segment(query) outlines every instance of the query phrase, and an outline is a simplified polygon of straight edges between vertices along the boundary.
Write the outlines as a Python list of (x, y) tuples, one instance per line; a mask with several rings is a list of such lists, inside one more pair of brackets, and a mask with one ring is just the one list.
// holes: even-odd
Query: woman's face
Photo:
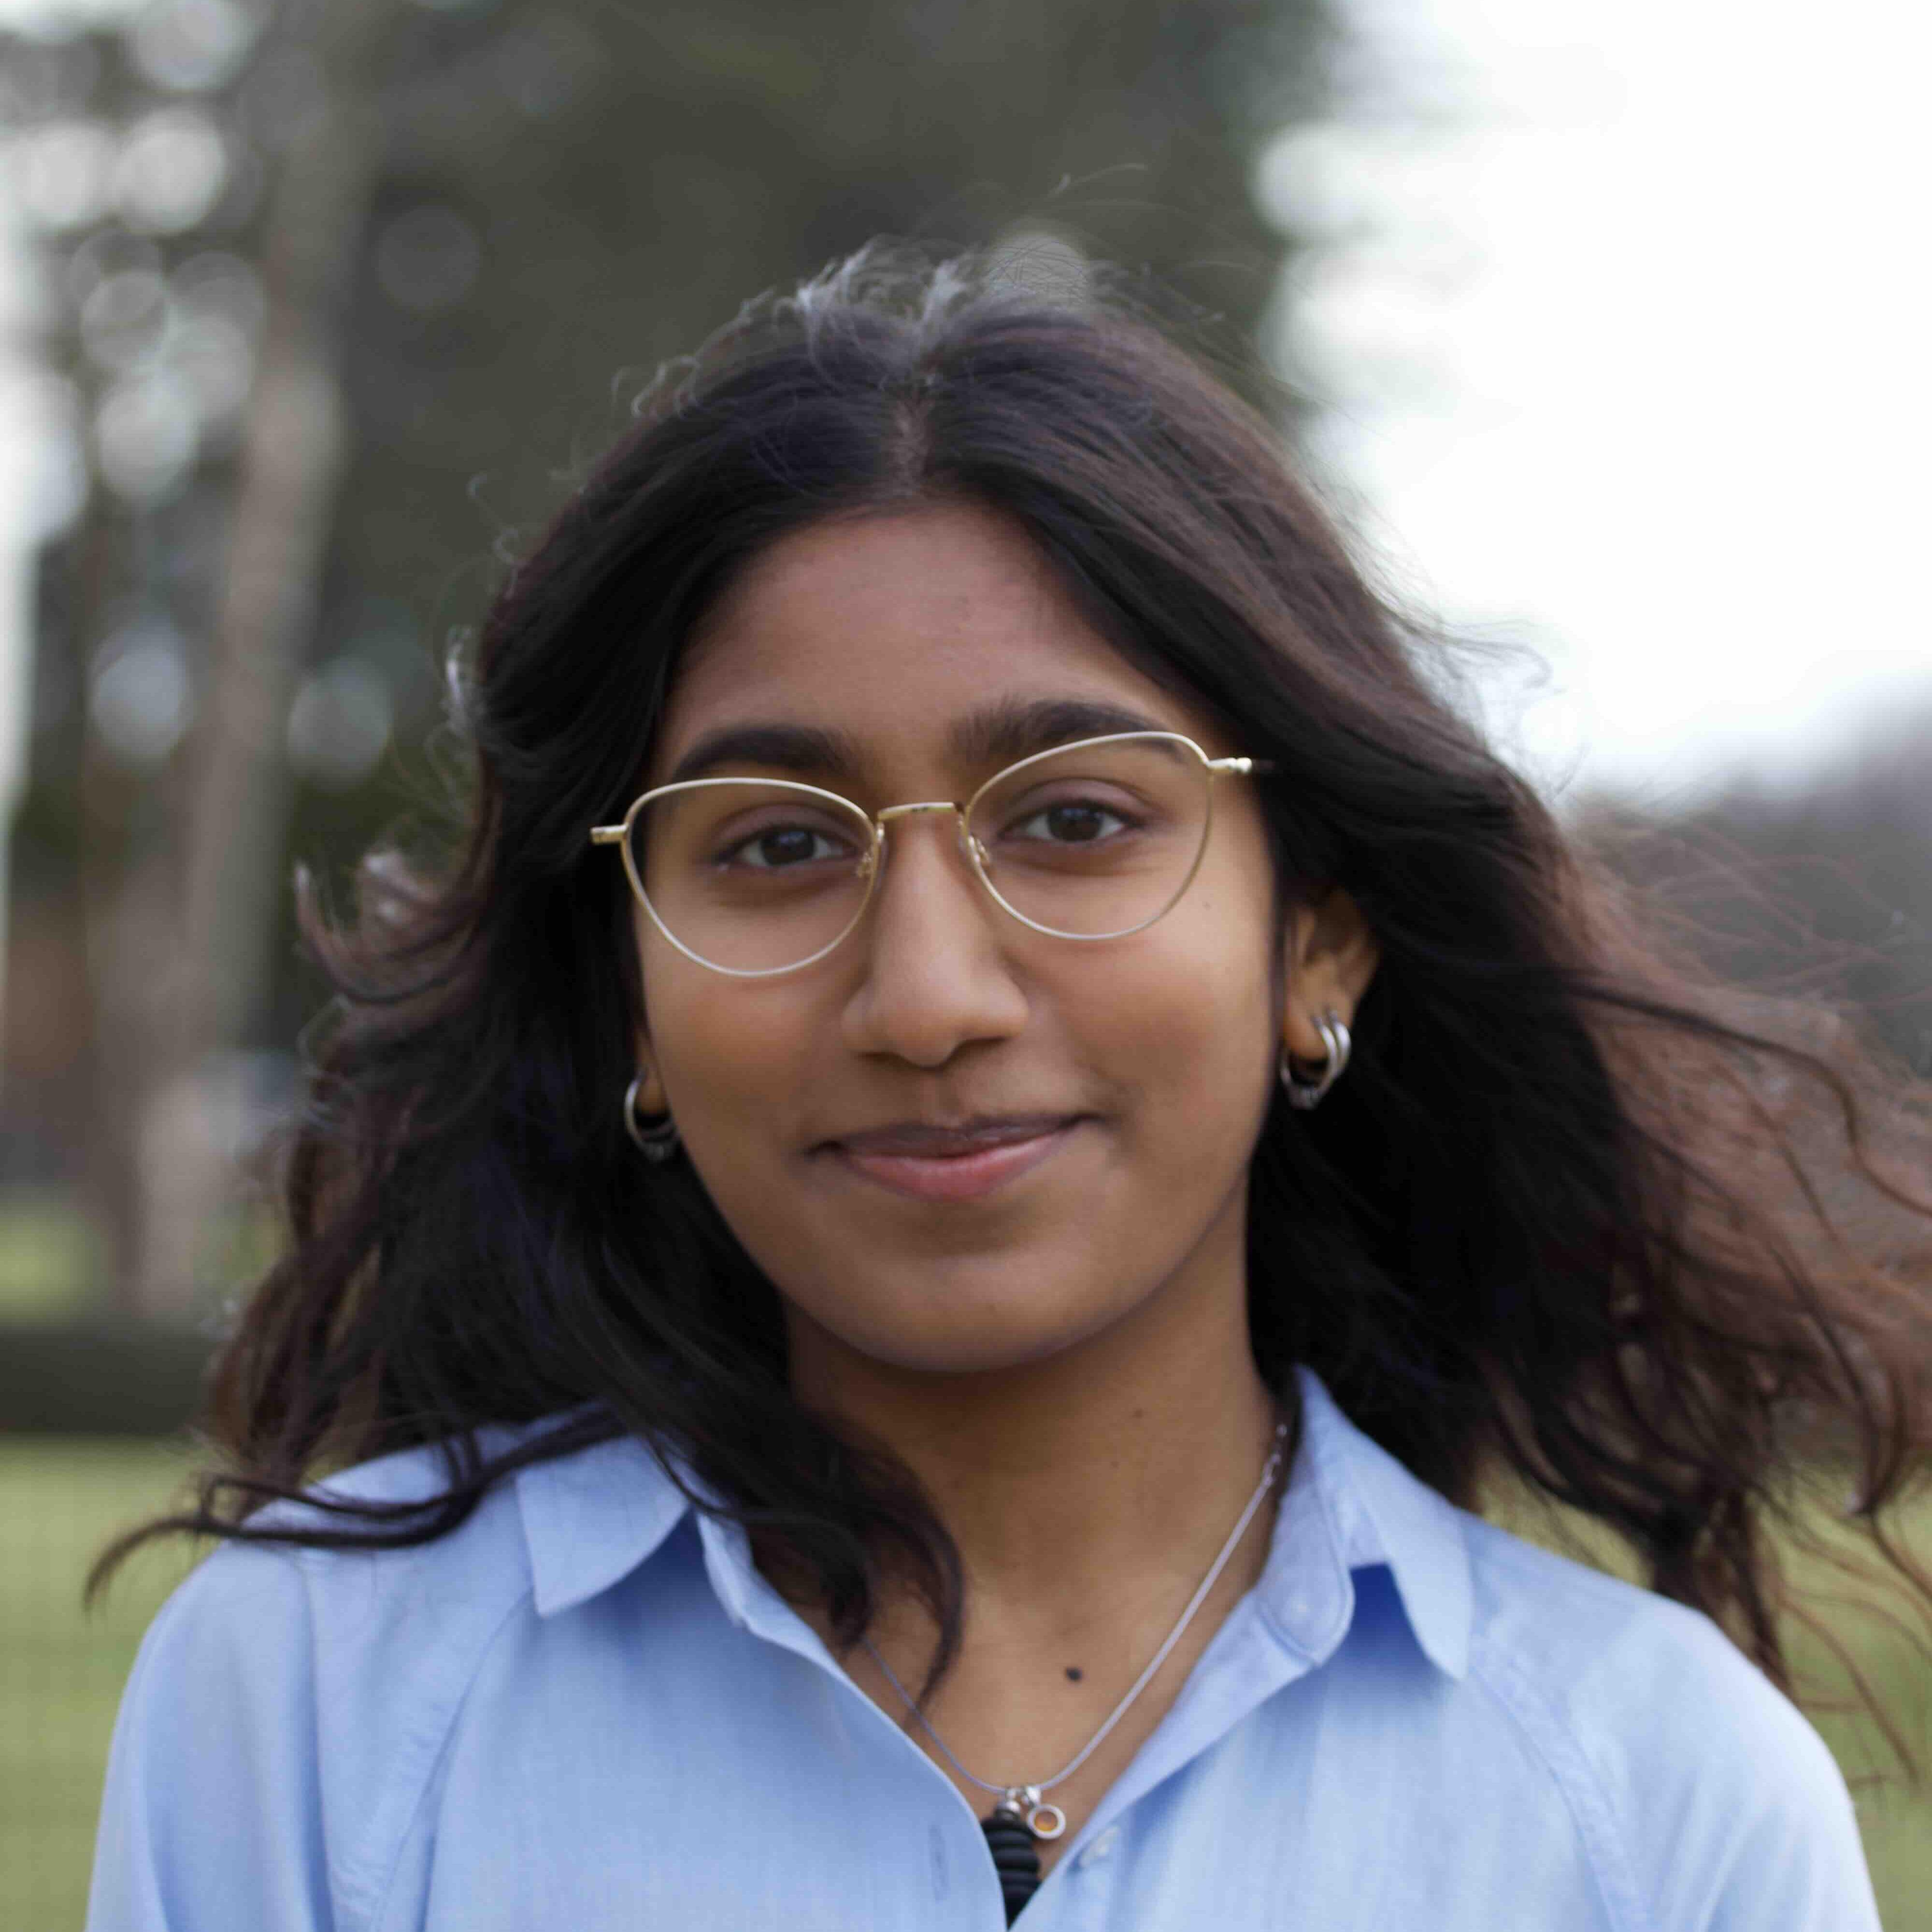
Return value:
[[(646, 1003), (645, 1112), (669, 1107), (698, 1172), (729, 1224), (781, 1294), (793, 1330), (896, 1368), (955, 1372), (1019, 1366), (1077, 1347), (1167, 1294), (1241, 1292), (1247, 1166), (1270, 1095), (1281, 1041), (1282, 957), (1264, 827), (1250, 779), (1216, 779), (1211, 835), (1197, 876), (1166, 916), (1130, 937), (1084, 944), (1032, 932), (994, 904), (961, 854), (950, 814), (894, 821), (883, 877), (860, 926), (817, 964), (774, 979), (730, 979), (682, 956), (639, 910), (634, 923)], [(992, 769), (966, 751), (974, 722), (1047, 704), (1098, 705), (1193, 737), (1212, 758), (1247, 752), (1134, 669), (1083, 620), (1024, 536), (988, 512), (952, 506), (813, 526), (778, 541), (744, 572), (692, 642), (671, 694), (648, 779), (661, 784), (714, 734), (753, 727), (804, 728), (842, 744), (844, 754), (804, 769), (730, 760), (708, 773), (800, 778), (845, 795), (872, 813), (895, 802), (968, 799)]]

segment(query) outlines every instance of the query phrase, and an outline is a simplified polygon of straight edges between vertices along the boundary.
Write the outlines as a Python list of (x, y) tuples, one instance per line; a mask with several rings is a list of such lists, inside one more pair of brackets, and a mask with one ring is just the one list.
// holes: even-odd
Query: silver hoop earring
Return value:
[(644, 1076), (640, 1073), (631, 1082), (622, 1099), (622, 1113), (625, 1130), (648, 1162), (660, 1165), (674, 1158), (681, 1144), (679, 1130), (668, 1112), (647, 1126), (640, 1124), (635, 1107)]
[(1312, 1079), (1305, 1079), (1296, 1072), (1285, 1048), (1280, 1061), (1280, 1076), (1290, 1106), (1300, 1110), (1310, 1110), (1318, 1104), (1346, 1068), (1352, 1048), (1348, 1028), (1332, 1010), (1318, 1016), (1314, 1022), (1326, 1048), (1327, 1058), (1320, 1074)]

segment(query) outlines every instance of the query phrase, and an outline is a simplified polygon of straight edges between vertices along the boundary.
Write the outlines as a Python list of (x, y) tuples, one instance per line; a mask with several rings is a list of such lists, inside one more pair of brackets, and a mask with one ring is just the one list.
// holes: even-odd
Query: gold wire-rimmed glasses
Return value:
[(636, 799), (620, 824), (592, 827), (592, 843), (619, 846), (634, 896), (664, 938), (694, 963), (734, 978), (765, 978), (800, 970), (825, 957), (860, 924), (884, 871), (893, 824), (918, 814), (952, 814), (959, 851), (997, 905), (1023, 926), (1052, 938), (1087, 942), (1121, 938), (1150, 926), (1180, 899), (1198, 869), (1212, 824), (1216, 780), (1270, 769), (1250, 757), (1214, 758), (1182, 734), (1148, 730), (1084, 739), (1030, 755), (992, 776), (966, 802), (917, 800), (868, 812), (841, 794), (798, 781), (747, 777), (701, 777), (655, 788)]

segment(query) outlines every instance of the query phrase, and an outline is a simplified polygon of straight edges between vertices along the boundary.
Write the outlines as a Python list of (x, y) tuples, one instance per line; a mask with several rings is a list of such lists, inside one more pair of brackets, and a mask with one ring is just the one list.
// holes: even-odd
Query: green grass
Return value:
[(102, 1244), (72, 1198), (57, 1190), (14, 1188), (0, 1191), (0, 1320), (8, 1322), (61, 1320), (88, 1313), (98, 1305), (103, 1264)]
[[(1898, 1762), (1876, 1724), (1859, 1707), (1847, 1669), (1824, 1638), (1796, 1626), (1787, 1637), (1787, 1650), (1799, 1696), (1844, 1769), (1858, 1805), (1862, 1837), (1887, 1932), (1932, 1932), (1932, 1667), (1924, 1647), (1924, 1624), (1904, 1624), (1895, 1598), (1873, 1580), (1848, 1580), (1818, 1556), (1799, 1554), (1790, 1559), (1791, 1580), (1874, 1694), (1897, 1733), (1916, 1755), (1924, 1784), (1918, 1790), (1907, 1789), (1898, 1771)], [(1903, 1526), (1921, 1568), (1932, 1567), (1932, 1497), (1922, 1492)], [(1850, 1543), (1845, 1528), (1822, 1517), (1826, 1544)]]
[(145, 1553), (130, 1566), (102, 1610), (83, 1617), (78, 1599), (90, 1561), (110, 1534), (165, 1504), (184, 1472), (184, 1452), (146, 1443), (0, 1440), (0, 1926), (8, 1932), (76, 1932), (82, 1924), (101, 1778), (119, 1692), (148, 1618), (186, 1564), (180, 1552)]
[[(113, 1304), (108, 1290), (107, 1243), (87, 1215), (84, 1202), (71, 1191), (52, 1187), (15, 1186), (0, 1190), (0, 1325), (65, 1322), (101, 1314)], [(238, 1198), (224, 1202), (207, 1223), (198, 1245), (194, 1267), (196, 1288), (184, 1318), (220, 1306), (228, 1294), (259, 1280), (280, 1252), (279, 1222), (274, 1207), (262, 1199)]]
[[(88, 1562), (110, 1534), (166, 1502), (186, 1468), (182, 1450), (152, 1444), (0, 1439), (0, 1927), (6, 1932), (76, 1932), (81, 1925), (100, 1786), (116, 1702), (143, 1628), (186, 1561), (179, 1550), (146, 1552), (123, 1574), (103, 1609), (83, 1618), (78, 1596)], [(1912, 1737), (1928, 1776), (1924, 1791), (1870, 1780), (1887, 1763), (1882, 1744), (1870, 1721), (1812, 1706), (1815, 1719), (1860, 1792), (1860, 1817), (1887, 1932), (1932, 1932), (1932, 1668), (1904, 1634), (1870, 1612), (1870, 1591), (1834, 1583), (1833, 1630), (1852, 1651), (1895, 1722)], [(1791, 1642), (1795, 1663), (1827, 1702), (1844, 1681), (1825, 1647), (1799, 1632)], [(1910, 1526), (1917, 1549), (1932, 1554), (1932, 1496), (1919, 1502)], [(1796, 1562), (1798, 1580), (1822, 1588), (1826, 1573), (1814, 1558)], [(1534, 1534), (1537, 1523), (1521, 1519), (1512, 1526)]]

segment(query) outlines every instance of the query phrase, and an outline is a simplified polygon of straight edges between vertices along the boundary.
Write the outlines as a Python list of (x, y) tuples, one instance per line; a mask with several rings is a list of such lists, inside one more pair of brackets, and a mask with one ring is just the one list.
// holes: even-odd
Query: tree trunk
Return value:
[(314, 17), (327, 93), (284, 150), (267, 214), (263, 272), (267, 314), (260, 362), (244, 423), (228, 556), (214, 620), (206, 696), (193, 740), (182, 856), (179, 934), (152, 1082), (142, 1095), (140, 1305), (152, 1312), (178, 1311), (190, 1300), (211, 1227), (236, 1190), (227, 1144), (232, 1078), (223, 1076), (224, 1059), (244, 1042), (266, 972), (284, 845), (290, 784), (284, 741), (289, 704), (310, 625), (346, 447), (338, 370), (339, 317), (367, 219), (382, 130), (374, 104), (374, 68), (394, 0), (332, 0)]

